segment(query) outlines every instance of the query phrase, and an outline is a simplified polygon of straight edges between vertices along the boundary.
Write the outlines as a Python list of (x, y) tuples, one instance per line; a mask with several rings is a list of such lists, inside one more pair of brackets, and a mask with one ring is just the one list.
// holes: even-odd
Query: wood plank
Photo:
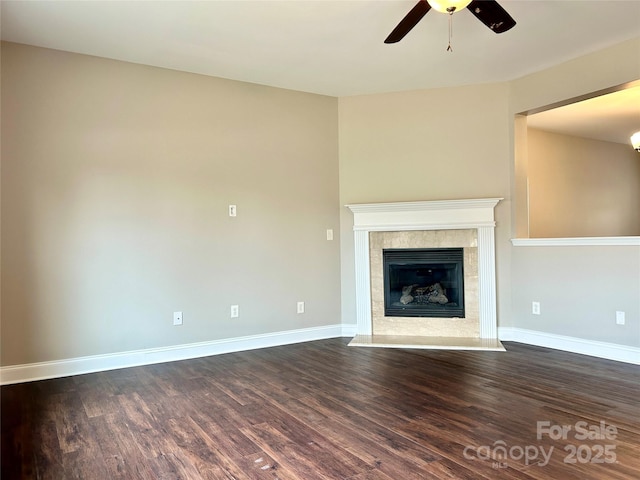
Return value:
[[(348, 339), (327, 340), (1, 387), (2, 454), (0, 460), (2, 477), (23, 479), (104, 478), (146, 480), (170, 478), (199, 479), (361, 480), (480, 479), (543, 480), (549, 478), (636, 480), (640, 469), (640, 369), (636, 366), (537, 347), (506, 342), (507, 353), (347, 347)], [(489, 457), (464, 456), (501, 443), (508, 447), (554, 448), (547, 464), (521, 458), (499, 458), (495, 449)], [(612, 446), (616, 463), (566, 462), (567, 448), (588, 448), (591, 455), (599, 444)], [(602, 421), (617, 428), (616, 439), (575, 439), (576, 421), (595, 427)], [(537, 438), (537, 421), (573, 426), (573, 434), (561, 439)]]
[(128, 428), (123, 417), (118, 414), (110, 414), (92, 418), (89, 420), (93, 429), (95, 437), (100, 440), (100, 452), (108, 473), (107, 477), (113, 479), (152, 480), (154, 476), (145, 458), (140, 455), (140, 451), (133, 434)]

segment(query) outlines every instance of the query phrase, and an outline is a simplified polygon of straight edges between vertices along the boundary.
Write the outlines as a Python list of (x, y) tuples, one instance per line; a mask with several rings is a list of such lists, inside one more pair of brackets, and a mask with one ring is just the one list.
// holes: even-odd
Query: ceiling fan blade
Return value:
[(502, 33), (512, 28), (516, 23), (514, 19), (494, 0), (473, 0), (467, 7), (479, 20), (496, 33)]
[(401, 40), (426, 14), (431, 8), (430, 4), (425, 0), (420, 0), (400, 22), (385, 40), (384, 43), (390, 44), (391, 43), (395, 43)]

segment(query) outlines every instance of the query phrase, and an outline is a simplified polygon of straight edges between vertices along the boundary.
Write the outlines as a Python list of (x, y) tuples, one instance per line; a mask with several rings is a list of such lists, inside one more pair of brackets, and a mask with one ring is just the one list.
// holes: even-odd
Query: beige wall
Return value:
[[(338, 323), (342, 283), (342, 322), (355, 323), (352, 219), (346, 203), (489, 197), (505, 197), (497, 208), (498, 315), (500, 325), (640, 347), (640, 250), (636, 247), (512, 247), (509, 241), (523, 210), (521, 186), (528, 176), (526, 154), (516, 176), (514, 118), (517, 113), (640, 78), (640, 40), (633, 40), (508, 83), (449, 88), (336, 99), (23, 46), (2, 44), (2, 365), (8, 365), (172, 345)], [(171, 327), (172, 311), (184, 310), (185, 326)], [(343, 235), (332, 242), (325, 241), (325, 228), (338, 228)], [(233, 321), (228, 318), (230, 303), (240, 304), (241, 318)], [(615, 310), (627, 311), (627, 326), (615, 326)], [(598, 281), (606, 284), (596, 306), (591, 293)], [(238, 204), (239, 217), (231, 219), (226, 215), (228, 203)], [(531, 316), (531, 300), (542, 302), (542, 316)], [(307, 314), (294, 314), (296, 300), (307, 301)]]
[[(636, 247), (513, 247), (509, 238), (526, 231), (527, 155), (515, 156), (515, 138), (526, 133), (526, 122), (521, 118), (516, 131), (516, 114), (632, 81), (640, 78), (640, 39), (626, 42), (505, 84), (482, 85), (346, 98), (340, 98), (340, 204), (484, 197), (505, 197), (496, 210), (497, 226), (496, 230), (498, 305), (499, 326), (535, 330), (551, 335), (562, 335), (640, 347), (640, 249)], [(342, 310), (344, 323), (355, 323), (354, 274), (352, 219), (349, 210), (342, 208)], [(607, 283), (594, 308), (593, 289), (600, 281)], [(615, 326), (615, 310), (626, 311), (626, 326)], [(541, 301), (542, 316), (531, 316), (531, 303)]]
[[(340, 204), (496, 197), (506, 198), (496, 208), (497, 227), (496, 232), (498, 275), (498, 312), (500, 324), (504, 326), (509, 319), (510, 287), (509, 256), (510, 252), (509, 151), (508, 84), (491, 84), (463, 87), (341, 98), (339, 103), (340, 119)], [(353, 255), (353, 219), (350, 210), (342, 208), (342, 287), (343, 321), (355, 324), (355, 287)]]
[(621, 236), (640, 236), (640, 156), (628, 145), (564, 135), (528, 128), (529, 234), (530, 238)]
[[(2, 366), (212, 340), (340, 323), (337, 99), (14, 44), (2, 45)], [(184, 326), (172, 327), (172, 311), (184, 311)], [(240, 304), (240, 319), (229, 319), (230, 304)], [(228, 204), (238, 205), (238, 218), (228, 218)], [(296, 315), (296, 301), (306, 301), (306, 314)], [(336, 229), (335, 242), (326, 241), (326, 228)]]
[[(514, 327), (553, 334), (635, 347), (640, 347), (640, 246), (550, 246), (546, 247), (515, 247), (513, 254), (513, 302)], [(627, 323), (623, 326), (616, 324), (616, 311), (625, 311)], [(541, 303), (541, 315), (532, 315), (531, 302), (535, 300)]]
[(547, 69), (536, 72), (510, 82), (510, 98), (509, 105), (511, 110), (514, 114), (549, 106), (558, 102), (562, 102), (595, 92), (634, 81), (640, 79), (640, 37), (577, 58)]
[[(563, 335), (636, 347), (640, 347), (640, 248), (633, 246), (566, 246), (562, 247), (513, 247), (512, 252), (512, 310), (513, 326), (552, 334)], [(510, 117), (529, 109), (534, 109), (640, 79), (640, 39), (634, 39), (510, 82)], [(513, 181), (511, 198), (515, 198), (514, 211), (522, 211), (522, 203), (526, 201), (525, 183)], [(513, 179), (521, 179), (528, 168), (528, 159), (524, 155)], [(616, 310), (626, 311), (626, 326), (615, 325)], [(533, 300), (541, 302), (541, 316), (531, 315), (531, 304)], [(594, 290), (599, 291), (594, 299)]]
[(527, 176), (528, 160), (526, 140), (527, 131), (526, 116), (520, 115), (530, 110), (545, 109), (558, 103), (566, 104), (568, 100), (574, 100), (613, 87), (640, 79), (640, 39), (633, 39), (577, 58), (547, 69), (539, 71), (509, 82), (510, 95), (509, 102), (510, 115), (516, 118), (514, 129), (510, 136), (514, 153), (511, 189), (512, 207), (512, 217), (514, 221), (514, 233), (519, 238), (528, 238), (527, 214), (528, 210), (527, 199)]

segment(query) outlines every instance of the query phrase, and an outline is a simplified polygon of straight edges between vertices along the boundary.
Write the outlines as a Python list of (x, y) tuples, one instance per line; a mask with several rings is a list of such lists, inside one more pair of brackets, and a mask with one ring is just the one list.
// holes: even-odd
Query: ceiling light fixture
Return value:
[(456, 11), (460, 10), (468, 6), (471, 2), (471, 0), (427, 0), (431, 7), (440, 12), (445, 13), (452, 14)]
[(633, 147), (636, 151), (640, 152), (640, 130), (632, 135), (630, 139)]

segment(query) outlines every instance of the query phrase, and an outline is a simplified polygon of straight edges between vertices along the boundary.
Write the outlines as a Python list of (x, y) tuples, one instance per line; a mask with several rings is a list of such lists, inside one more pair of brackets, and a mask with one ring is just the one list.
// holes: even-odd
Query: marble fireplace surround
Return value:
[[(369, 346), (422, 348), (504, 350), (497, 337), (497, 318), (496, 303), (494, 209), (501, 198), (483, 198), (485, 199), (358, 204), (346, 205), (354, 214), (355, 263), (356, 275), (356, 335), (349, 345), (356, 346)], [(412, 331), (411, 322), (400, 318), (381, 318), (379, 312), (379, 298), (372, 298), (372, 289), (376, 293), (379, 281), (377, 255), (381, 245), (392, 248), (407, 247), (406, 241), (425, 241), (425, 245), (410, 244), (411, 248), (425, 248), (451, 246), (461, 238), (466, 242), (465, 256), (474, 259), (477, 245), (477, 262), (472, 265), (474, 275), (477, 265), (477, 281), (468, 287), (465, 272), (465, 296), (468, 288), (473, 290), (472, 314), (466, 319), (446, 319), (458, 325), (453, 332), (448, 332), (441, 319), (424, 319), (425, 325)], [(433, 238), (438, 238), (437, 244), (432, 243)], [(372, 277), (372, 266), (377, 270)], [(398, 327), (394, 332), (394, 321)]]

